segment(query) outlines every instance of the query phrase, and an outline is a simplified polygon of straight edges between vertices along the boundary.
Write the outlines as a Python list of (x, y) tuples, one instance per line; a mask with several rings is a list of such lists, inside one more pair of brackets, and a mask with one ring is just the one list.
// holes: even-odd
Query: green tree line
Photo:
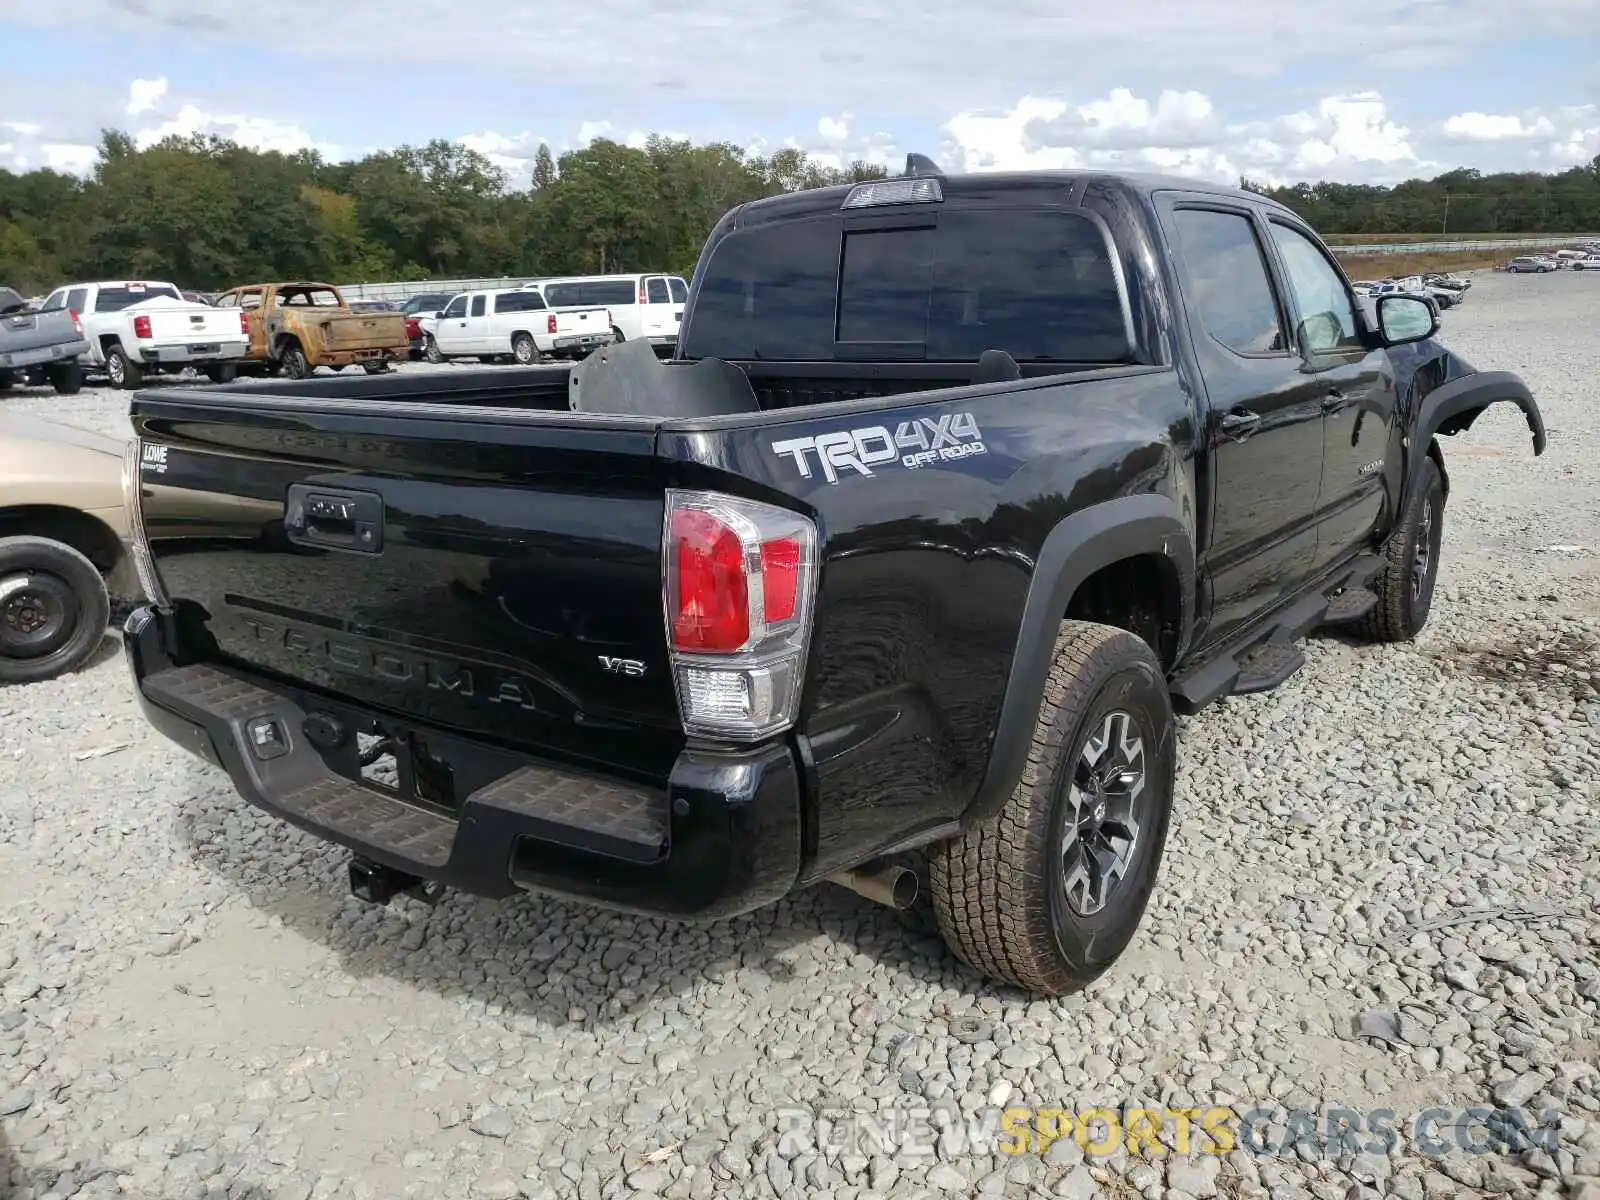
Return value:
[(1391, 187), (1324, 182), (1269, 189), (1245, 180), (1243, 185), (1292, 207), (1323, 235), (1600, 233), (1600, 155), (1589, 164), (1553, 174), (1533, 172), (1487, 174), (1465, 168), (1450, 171), (1429, 180), (1410, 180)]
[[(94, 169), (87, 179), (43, 169), (19, 174), (0, 170), (0, 281), (32, 295), (71, 279), (160, 277), (200, 290), (259, 280), (305, 278), (347, 282), (656, 270), (688, 273), (714, 220), (736, 204), (780, 192), (882, 176), (882, 168), (861, 162), (839, 171), (790, 148), (762, 158), (725, 143), (698, 145), (654, 136), (641, 148), (601, 139), (557, 158), (541, 145), (527, 187), (516, 188), (487, 157), (444, 139), (377, 153), (356, 161), (328, 162), (315, 153), (261, 152), (215, 137), (172, 138), (141, 150), (126, 132), (106, 131)], [(1600, 162), (1556, 174), (1483, 174), (1465, 169), (1388, 188), (1329, 183), (1260, 190), (1296, 208), (1323, 233), (1570, 232), (1600, 230)]]
[(348, 282), (691, 269), (713, 221), (738, 203), (786, 191), (883, 176), (883, 168), (860, 162), (842, 170), (822, 165), (794, 148), (758, 158), (730, 144), (695, 145), (654, 136), (639, 149), (604, 139), (556, 158), (544, 145), (537, 152), (530, 186), (517, 190), (486, 156), (444, 140), (377, 153), (353, 162), (328, 162), (315, 153), (260, 152), (217, 137), (172, 138), (141, 150), (125, 132), (107, 131), (88, 179), (42, 169), (20, 174), (0, 170), (0, 281), (31, 295), (72, 279), (160, 277), (194, 289), (218, 289), (243, 282), (295, 278)]

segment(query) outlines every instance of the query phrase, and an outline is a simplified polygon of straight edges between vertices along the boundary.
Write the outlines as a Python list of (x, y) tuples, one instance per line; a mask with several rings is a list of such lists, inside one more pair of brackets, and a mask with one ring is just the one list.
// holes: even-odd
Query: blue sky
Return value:
[(635, 142), (651, 131), (769, 150), (793, 144), (827, 159), (900, 161), (908, 149), (932, 154), (954, 168), (1103, 165), (1277, 181), (1312, 178), (1386, 182), (1463, 165), (1494, 169), (1558, 169), (1600, 155), (1600, 5), (1590, 0), (1418, 0), (1293, 7), (1278, 0), (1145, 0), (1137, 6), (1016, 0), (1002, 8), (969, 0), (770, 0), (745, 10), (703, 0), (610, 0), (604, 5), (533, 6), (468, 0), (398, 12), (391, 2), (283, 0), (259, 7), (203, 0), (76, 0), (71, 6), (0, 0), (8, 69), (0, 78), (0, 166), (87, 169), (101, 127), (120, 127), (147, 141), (170, 132), (215, 132), (269, 148), (317, 147), (338, 158), (433, 137), (456, 138), (487, 153), (518, 183), (541, 140), (558, 152), (602, 135)]

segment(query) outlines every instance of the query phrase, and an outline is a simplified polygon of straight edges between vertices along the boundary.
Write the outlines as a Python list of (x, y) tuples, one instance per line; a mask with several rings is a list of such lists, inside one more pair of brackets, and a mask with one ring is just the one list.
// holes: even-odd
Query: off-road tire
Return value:
[[(1443, 481), (1437, 465), (1431, 455), (1423, 458), (1419, 467), (1422, 476), (1408, 506), (1384, 548), (1384, 566), (1369, 588), (1379, 597), (1377, 606), (1351, 628), (1355, 635), (1369, 641), (1390, 643), (1410, 641), (1422, 631), (1429, 617), (1438, 569), (1445, 503)], [(1428, 558), (1420, 589), (1413, 589), (1418, 543), (1426, 530)]]
[(238, 373), (238, 363), (228, 363), (205, 366), (202, 372), (209, 381), (215, 384), (229, 384), (236, 380)]
[[(70, 596), (70, 608), (64, 607), (61, 631), (50, 639), (42, 653), (17, 654), (7, 642), (0, 639), (0, 682), (18, 684), (51, 679), (81, 667), (100, 646), (110, 621), (110, 603), (105, 581), (95, 566), (75, 548), (52, 539), (30, 536), (0, 538), (0, 583), (29, 575), (37, 587), (58, 599)], [(0, 602), (0, 621), (9, 621), (8, 601), (19, 599), (22, 593), (12, 592)]]
[[(1023, 776), (999, 813), (928, 851), (929, 883), (937, 925), (955, 956), (986, 976), (1042, 995), (1061, 995), (1081, 989), (1111, 966), (1132, 939), (1153, 891), (1171, 816), (1176, 767), (1175, 722), (1162, 666), (1147, 643), (1134, 634), (1105, 625), (1067, 620), (1061, 624)], [(1140, 827), (1124, 874), (1098, 913), (1081, 917), (1067, 906), (1061, 856), (1072, 774), (1089, 739), (1096, 735), (1109, 713), (1127, 712), (1143, 739), (1145, 787), (1139, 799)]]
[(143, 383), (143, 369), (134, 362), (120, 345), (113, 345), (105, 354), (107, 377), (114, 386), (122, 390), (133, 390)]
[(56, 393), (64, 395), (75, 395), (82, 391), (83, 373), (82, 365), (75, 360), (67, 363), (53, 364), (46, 368), (46, 378)]

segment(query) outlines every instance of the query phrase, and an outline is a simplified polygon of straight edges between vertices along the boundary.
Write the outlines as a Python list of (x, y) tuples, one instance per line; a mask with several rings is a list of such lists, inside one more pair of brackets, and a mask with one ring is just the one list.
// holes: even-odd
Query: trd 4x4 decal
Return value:
[(971, 413), (958, 413), (900, 422), (892, 435), (887, 426), (877, 425), (773, 442), (771, 448), (774, 454), (791, 456), (802, 478), (812, 478), (812, 454), (829, 484), (837, 484), (840, 472), (847, 469), (869, 478), (875, 475), (874, 469), (897, 461), (906, 469), (915, 469), (941, 461), (951, 461), (987, 452), (975, 419)]

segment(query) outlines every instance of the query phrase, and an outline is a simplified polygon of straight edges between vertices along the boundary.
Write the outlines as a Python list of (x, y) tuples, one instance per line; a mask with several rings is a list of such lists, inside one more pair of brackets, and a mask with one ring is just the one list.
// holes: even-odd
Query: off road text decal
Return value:
[(802, 478), (812, 478), (812, 454), (829, 484), (837, 484), (841, 472), (848, 469), (866, 477), (875, 477), (874, 469), (897, 461), (908, 470), (943, 461), (951, 461), (987, 452), (975, 419), (971, 413), (958, 413), (900, 422), (892, 434), (887, 426), (878, 425), (774, 442), (770, 446), (775, 455), (791, 456)]

